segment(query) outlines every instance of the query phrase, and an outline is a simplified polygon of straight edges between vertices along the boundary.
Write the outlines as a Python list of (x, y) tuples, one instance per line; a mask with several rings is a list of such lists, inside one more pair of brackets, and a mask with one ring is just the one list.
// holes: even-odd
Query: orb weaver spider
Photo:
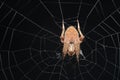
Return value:
[(80, 48), (80, 44), (83, 42), (84, 38), (85, 38), (80, 29), (80, 25), (78, 19), (77, 22), (77, 29), (73, 26), (69, 26), (66, 30), (65, 32), (64, 20), (62, 23), (62, 32), (60, 38), (62, 44), (63, 42), (63, 52), (62, 50), (63, 54), (62, 53), (63, 56), (63, 60), (65, 57), (67, 53), (69, 56), (72, 56), (76, 54), (77, 61), (79, 62)]

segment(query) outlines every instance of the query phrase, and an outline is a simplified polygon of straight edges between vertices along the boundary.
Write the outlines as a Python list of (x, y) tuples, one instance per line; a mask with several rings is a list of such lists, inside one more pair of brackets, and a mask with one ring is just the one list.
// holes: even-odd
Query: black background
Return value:
[[(63, 0), (60, 0), (61, 4), (59, 4), (59, 0), (4, 0), (0, 0), (0, 80), (119, 80), (120, 78), (120, 21), (120, 0), (71, 0), (67, 1)], [(80, 61), (78, 64), (75, 57), (71, 57), (67, 56), (65, 60), (61, 60), (62, 45), (60, 41), (59, 37), (61, 33), (61, 24), (63, 17), (64, 19), (66, 28), (71, 25), (77, 26), (75, 21), (78, 19), (80, 23), (82, 32), (85, 36), (85, 39), (81, 46), (82, 51), (86, 58), (84, 61), (80, 56)], [(63, 16), (61, 15), (60, 5), (62, 10)], [(80, 12), (79, 10), (80, 7)]]

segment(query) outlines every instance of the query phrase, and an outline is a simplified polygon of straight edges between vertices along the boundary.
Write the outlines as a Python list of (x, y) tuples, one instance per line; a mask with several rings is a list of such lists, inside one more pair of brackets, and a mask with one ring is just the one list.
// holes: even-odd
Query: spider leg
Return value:
[(68, 45), (67, 43), (64, 43), (63, 50), (63, 55), (62, 53), (63, 59), (63, 61), (67, 53)]
[(62, 32), (60, 37), (62, 44), (64, 41), (64, 36), (65, 30), (64, 21), (62, 21)]
[(77, 61), (78, 63), (79, 61), (79, 55), (76, 55)]
[(83, 41), (84, 37), (84, 36), (81, 31), (80, 29), (80, 25), (78, 20), (77, 19), (78, 27), (78, 31), (80, 35), (80, 41)]
[(82, 56), (85, 61), (86, 58), (83, 53), (81, 49), (79, 53), (76, 53), (77, 62), (79, 62), (79, 60), (80, 54)]
[(77, 43), (75, 43), (75, 50), (77, 62), (79, 62), (80, 50), (80, 45)]
[(83, 59), (87, 59), (86, 58), (83, 53), (81, 49), (80, 51), (80, 55), (84, 56), (83, 57)]

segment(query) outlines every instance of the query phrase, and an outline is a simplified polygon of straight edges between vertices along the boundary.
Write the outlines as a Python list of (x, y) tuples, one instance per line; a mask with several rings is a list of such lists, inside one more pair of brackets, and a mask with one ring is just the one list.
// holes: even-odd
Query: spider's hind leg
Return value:
[(79, 55), (76, 55), (77, 61), (79, 64)]
[(83, 53), (81, 49), (80, 51), (80, 55), (84, 58), (82, 59), (86, 59), (86, 58)]

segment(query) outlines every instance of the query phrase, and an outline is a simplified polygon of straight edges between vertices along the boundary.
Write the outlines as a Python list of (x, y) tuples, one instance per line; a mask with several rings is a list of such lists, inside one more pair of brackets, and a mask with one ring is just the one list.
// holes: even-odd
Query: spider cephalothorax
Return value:
[(74, 26), (69, 26), (65, 32), (64, 21), (62, 24), (62, 32), (60, 37), (61, 41), (63, 44), (63, 60), (65, 57), (67, 53), (69, 56), (74, 56), (72, 55), (76, 54), (77, 60), (78, 61), (79, 61), (80, 49), (80, 45), (82, 42), (84, 38), (84, 37), (80, 29), (79, 21), (77, 20), (78, 25), (77, 29), (78, 27), (78, 31), (76, 30)]

